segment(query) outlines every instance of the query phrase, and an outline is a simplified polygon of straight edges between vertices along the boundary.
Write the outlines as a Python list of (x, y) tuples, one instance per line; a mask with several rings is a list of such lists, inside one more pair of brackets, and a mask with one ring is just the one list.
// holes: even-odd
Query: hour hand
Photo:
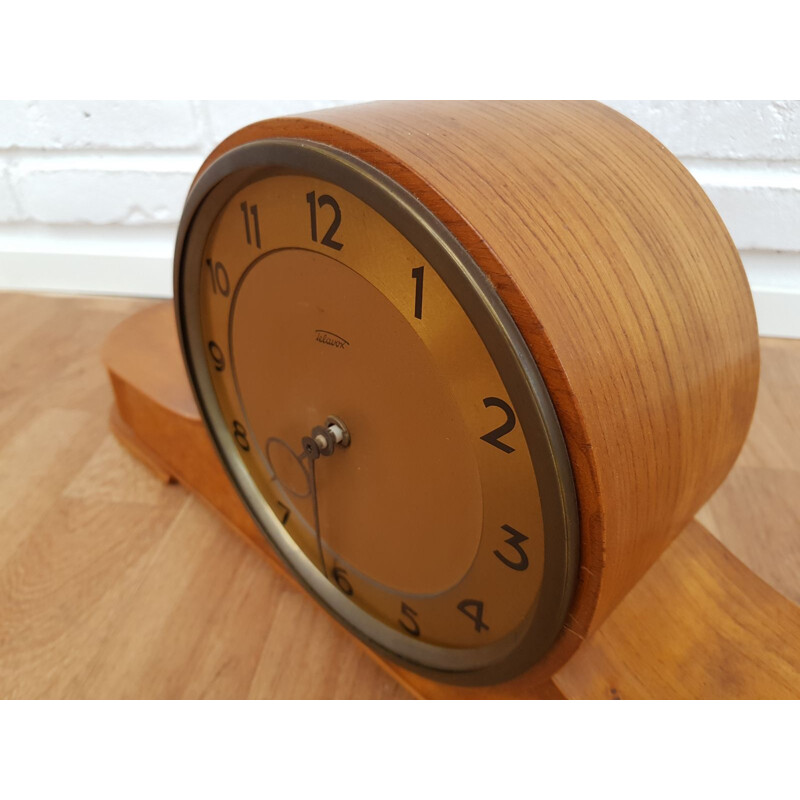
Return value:
[[(350, 445), (350, 434), (346, 425), (337, 417), (329, 416), (324, 426), (317, 426), (312, 429), (310, 436), (304, 436), (301, 441), (301, 450), (296, 454), (284, 440), (274, 437), (267, 441), (267, 458), (276, 480), (288, 491), (298, 497), (311, 496), (313, 512), (313, 525), (319, 552), (321, 571), (327, 575), (320, 528), (315, 463), (322, 456), (329, 456), (333, 454), (337, 446), (346, 447)], [(271, 443), (277, 443), (289, 451), (302, 470), (307, 486), (307, 492), (301, 494), (293, 489), (282, 479), (269, 454)]]
[(314, 526), (318, 547), (322, 572), (327, 576), (327, 570), (325, 561), (320, 528), (318, 499), (316, 481), (315, 463), (320, 456), (332, 456), (337, 444), (346, 448), (350, 443), (350, 434), (345, 425), (337, 417), (328, 417), (325, 426), (316, 426), (312, 431), (311, 436), (304, 437), (302, 441), (303, 455), (308, 460), (308, 470), (310, 491), (312, 500), (314, 520)]

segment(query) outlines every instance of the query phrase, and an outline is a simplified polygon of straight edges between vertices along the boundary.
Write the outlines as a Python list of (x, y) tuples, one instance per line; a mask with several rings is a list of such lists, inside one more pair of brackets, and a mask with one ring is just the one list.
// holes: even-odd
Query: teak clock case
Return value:
[[(547, 390), (519, 331), (481, 271), (442, 224), (410, 194), (357, 157), (308, 140), (272, 138), (233, 148), (205, 171), (188, 196), (177, 239), (175, 296), (184, 354), (200, 408), (225, 465), (254, 518), (301, 582), (328, 610), (380, 652), (434, 678), (492, 683), (528, 666), (549, 648), (565, 617), (577, 570), (577, 508), (567, 452)], [(282, 500), (273, 495), (281, 473), (267, 465), (276, 445), (284, 457), (319, 420), (320, 407), (339, 414), (356, 427), (348, 461), (342, 452), (326, 466), (324, 538), (302, 555), (287, 521), (304, 515), (291, 507), (298, 490), (282, 489)], [(495, 530), (510, 538), (499, 523), (512, 519), (525, 528), (526, 549), (492, 552)], [(340, 242), (309, 224), (309, 197), (336, 208), (329, 221)], [(347, 332), (346, 356), (317, 346), (321, 326)], [(383, 621), (352, 601), (368, 602), (378, 583), (385, 597)], [(491, 392), (509, 397), (505, 428), (488, 409), (506, 403)], [(505, 435), (515, 432), (514, 444), (493, 440), (487, 420)], [(421, 267), (425, 291), (408, 293), (414, 273)], [(458, 419), (462, 413), (475, 420), (472, 430)], [(244, 430), (258, 448), (242, 447)], [(490, 606), (491, 626), (483, 620), (483, 604)], [(347, 553), (335, 545), (339, 528), (339, 541), (350, 542)], [(262, 393), (257, 398), (242, 387), (256, 385)], [(225, 274), (220, 286), (211, 265)], [(448, 404), (459, 395), (462, 410)], [(371, 558), (372, 569), (357, 562)]]
[(238, 131), (216, 148), (199, 171), (197, 181), (225, 154), (245, 144), (276, 138), (302, 140), (327, 145), (363, 161), (416, 197), (446, 228), (484, 272), (524, 338), (548, 390), (566, 443), (578, 504), (580, 537), (577, 579), (565, 623), (549, 651), (525, 673), (532, 684), (541, 683), (557, 671), (643, 575), (725, 477), (741, 447), (753, 413), (759, 369), (757, 331), (752, 300), (738, 254), (713, 205), (684, 167), (656, 139), (616, 112), (592, 102), (435, 102), (431, 103), (374, 103), (261, 122)]

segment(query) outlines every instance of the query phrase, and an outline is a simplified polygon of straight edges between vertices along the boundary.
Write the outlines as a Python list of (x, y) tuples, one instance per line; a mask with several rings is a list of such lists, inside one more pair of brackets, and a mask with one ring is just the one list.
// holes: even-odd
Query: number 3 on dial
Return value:
[(493, 553), (502, 563), (514, 570), (519, 571), (523, 571), (527, 569), (529, 565), (529, 559), (521, 544), (529, 539), (528, 537), (508, 525), (503, 525), (502, 529), (512, 535), (504, 542), (509, 545), (518, 553), (518, 559), (514, 560), (510, 559), (498, 550), (494, 550)]

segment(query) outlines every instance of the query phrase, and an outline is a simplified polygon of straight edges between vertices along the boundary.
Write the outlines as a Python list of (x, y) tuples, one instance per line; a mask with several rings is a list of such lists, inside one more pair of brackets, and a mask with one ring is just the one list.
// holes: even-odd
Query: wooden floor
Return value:
[[(107, 428), (112, 394), (98, 354), (106, 335), (123, 318), (149, 303), (137, 300), (0, 294), (0, 363), (4, 364), (0, 396), (0, 694), (4, 698), (403, 698), (408, 696), (314, 603), (271, 569), (259, 554), (234, 535), (211, 512), (177, 485), (163, 485), (116, 443)], [(756, 415), (748, 440), (732, 473), (698, 517), (739, 558), (786, 597), (800, 604), (800, 341), (762, 340), (762, 381)]]

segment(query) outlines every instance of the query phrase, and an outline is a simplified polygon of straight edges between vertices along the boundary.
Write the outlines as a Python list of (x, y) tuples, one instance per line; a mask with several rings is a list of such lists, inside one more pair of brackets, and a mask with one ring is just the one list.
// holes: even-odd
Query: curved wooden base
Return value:
[[(370, 652), (382, 667), (418, 698), (800, 698), (800, 609), (751, 572), (697, 521), (691, 522), (600, 627), (547, 683), (533, 685), (527, 675), (497, 686), (472, 688), (438, 684), (404, 670)], [(291, 581), (290, 576), (250, 518), (223, 469), (196, 410), (179, 349), (171, 303), (161, 304), (129, 318), (107, 339), (103, 354), (117, 401), (110, 420), (114, 433), (131, 452), (150, 466), (162, 480), (175, 479), (204, 499)]]

